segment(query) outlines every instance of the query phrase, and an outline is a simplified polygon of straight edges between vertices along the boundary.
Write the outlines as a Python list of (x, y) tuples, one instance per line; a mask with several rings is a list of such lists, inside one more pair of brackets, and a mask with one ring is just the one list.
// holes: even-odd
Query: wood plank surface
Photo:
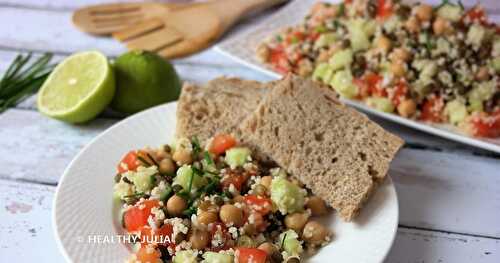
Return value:
[(42, 185), (0, 180), (0, 258), (0, 262), (64, 262), (57, 246), (55, 236), (52, 225), (52, 206), (55, 187)]

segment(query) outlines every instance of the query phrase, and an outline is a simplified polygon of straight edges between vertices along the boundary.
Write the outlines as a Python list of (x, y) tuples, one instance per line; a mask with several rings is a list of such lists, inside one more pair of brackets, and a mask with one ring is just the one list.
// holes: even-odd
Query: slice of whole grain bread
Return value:
[(177, 114), (176, 137), (188, 137), (197, 136), (201, 143), (219, 133), (235, 134), (236, 128), (257, 106), (266, 93), (270, 84), (265, 84), (255, 81), (244, 80), (236, 78), (219, 77), (209, 82), (203, 86), (199, 86), (192, 84), (185, 84), (182, 90), (177, 107)]
[(386, 176), (390, 162), (403, 143), (399, 137), (387, 132), (364, 115), (341, 103), (332, 89), (309, 80), (294, 76), (288, 76), (269, 92), (256, 109), (240, 126), (242, 137), (245, 143), (257, 146), (259, 151), (270, 157), (324, 200), (337, 211), (344, 220), (351, 221), (358, 213), (364, 203), (376, 187)]

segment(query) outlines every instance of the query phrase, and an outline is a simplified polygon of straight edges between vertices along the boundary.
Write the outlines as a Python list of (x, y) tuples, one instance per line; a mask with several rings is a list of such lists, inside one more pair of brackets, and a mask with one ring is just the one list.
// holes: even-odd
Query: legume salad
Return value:
[(322, 199), (313, 195), (299, 182), (288, 176), (284, 170), (272, 164), (257, 161), (253, 158), (250, 149), (239, 145), (231, 135), (220, 134), (212, 138), (203, 149), (196, 138), (179, 138), (171, 145), (166, 145), (156, 149), (147, 148), (131, 151), (125, 155), (118, 165), (114, 188), (114, 196), (122, 202), (121, 220), (123, 227), (136, 241), (136, 251), (127, 262), (168, 262), (181, 263), (200, 262), (213, 263), (217, 262), (230, 263), (300, 262), (303, 252), (312, 252), (331, 241), (332, 233), (315, 218), (328, 214), (329, 210)]
[(500, 89), (499, 84), (500, 62), (500, 27), (488, 21), (484, 10), (480, 5), (466, 11), (460, 2), (453, 3), (446, 0), (437, 7), (421, 3), (406, 4), (396, 0), (346, 0), (338, 4), (317, 2), (301, 24), (283, 30), (265, 40), (257, 49), (257, 56), (275, 70), (282, 73), (293, 73), (303, 76), (309, 76), (332, 87), (344, 98), (359, 100), (381, 111), (397, 114), (404, 117), (432, 123), (446, 123), (454, 125), (462, 132), (475, 137), (500, 137)]

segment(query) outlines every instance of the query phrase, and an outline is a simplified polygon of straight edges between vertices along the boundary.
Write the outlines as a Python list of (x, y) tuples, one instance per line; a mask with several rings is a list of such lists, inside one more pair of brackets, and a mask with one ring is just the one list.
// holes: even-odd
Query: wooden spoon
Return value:
[(158, 15), (153, 18), (144, 20), (140, 23), (113, 34), (114, 38), (124, 42), (129, 49), (137, 49), (154, 51), (167, 58), (174, 58), (186, 56), (203, 49), (209, 46), (241, 18), (250, 13), (262, 10), (286, 1), (287, 0), (219, 0), (205, 2), (180, 9), (176, 9), (162, 15)]
[(72, 17), (73, 24), (82, 31), (87, 33), (101, 35), (110, 35), (111, 33), (125, 29), (130, 26), (158, 16), (165, 16), (170, 12), (177, 9), (181, 9), (192, 5), (196, 5), (198, 3), (116, 3), (114, 4), (102, 4), (90, 6), (76, 10)]

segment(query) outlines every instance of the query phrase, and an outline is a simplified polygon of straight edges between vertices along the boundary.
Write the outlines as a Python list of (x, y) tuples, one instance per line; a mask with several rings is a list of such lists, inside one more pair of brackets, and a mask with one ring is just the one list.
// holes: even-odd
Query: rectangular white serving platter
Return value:
[[(301, 22), (316, 0), (295, 0), (280, 9), (275, 13), (252, 22), (243, 24), (233, 31), (215, 46), (215, 50), (231, 58), (236, 61), (273, 78), (280, 79), (281, 75), (258, 61), (255, 55), (255, 50), (260, 42), (275, 32), (285, 27), (295, 25)], [(453, 126), (440, 124), (438, 125), (424, 123), (404, 118), (396, 115), (375, 110), (359, 102), (351, 100), (343, 99), (343, 102), (364, 112), (370, 114), (425, 132), (476, 147), (499, 153), (500, 153), (500, 138), (496, 139), (484, 139), (475, 138), (459, 133)], [(483, 5), (489, 13), (489, 19), (496, 22), (500, 22), (500, 5), (493, 0), (484, 0)], [(474, 5), (476, 1), (463, 1), (466, 7)], [(424, 1), (433, 4), (439, 4), (440, 1)], [(336, 0), (327, 2), (341, 2)]]

